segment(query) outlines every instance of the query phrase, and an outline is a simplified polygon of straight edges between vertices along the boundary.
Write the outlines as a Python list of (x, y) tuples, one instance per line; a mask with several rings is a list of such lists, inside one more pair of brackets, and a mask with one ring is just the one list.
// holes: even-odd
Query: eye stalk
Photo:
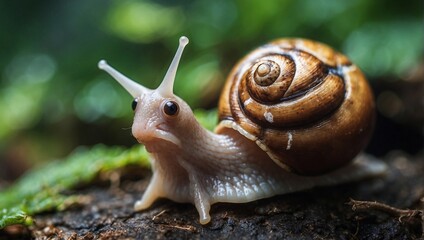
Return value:
[(168, 116), (175, 116), (177, 115), (179, 111), (179, 107), (177, 103), (173, 101), (166, 101), (163, 106), (163, 112)]
[[(175, 79), (176, 73), (180, 59), (181, 59), (182, 53), (185, 47), (189, 42), (189, 38), (182, 36), (179, 40), (179, 46), (176, 53), (166, 74), (161, 84), (156, 90), (164, 97), (173, 97), (173, 87)], [(151, 90), (135, 82), (122, 74), (106, 63), (105, 59), (98, 62), (98, 67), (108, 73), (120, 83), (134, 98), (142, 95), (143, 93), (150, 92)]]
[(135, 111), (138, 103), (138, 98), (135, 98), (132, 102), (131, 106), (133, 111)]
[(188, 38), (184, 36), (181, 36), (179, 40), (179, 46), (175, 55), (162, 82), (158, 88), (157, 89), (158, 92), (164, 97), (173, 97), (173, 89), (176, 73), (180, 59), (181, 59), (182, 53), (185, 47), (189, 42)]

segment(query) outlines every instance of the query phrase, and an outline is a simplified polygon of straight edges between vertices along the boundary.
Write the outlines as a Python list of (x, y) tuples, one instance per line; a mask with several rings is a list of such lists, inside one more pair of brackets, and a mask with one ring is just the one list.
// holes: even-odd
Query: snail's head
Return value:
[(153, 90), (143, 86), (126, 77), (107, 64), (105, 60), (101, 60), (98, 64), (99, 68), (107, 72), (121, 84), (131, 95), (134, 99), (132, 105), (135, 115), (132, 130), (133, 136), (141, 143), (145, 144), (149, 151), (155, 151), (155, 147), (160, 145), (155, 143), (165, 141), (177, 146), (181, 145), (179, 133), (187, 130), (187, 124), (191, 124), (189, 120), (194, 118), (193, 113), (188, 104), (173, 93), (173, 87), (179, 62), (184, 48), (189, 42), (188, 38), (183, 36), (179, 40), (179, 47), (169, 68), (162, 82), (158, 88)]

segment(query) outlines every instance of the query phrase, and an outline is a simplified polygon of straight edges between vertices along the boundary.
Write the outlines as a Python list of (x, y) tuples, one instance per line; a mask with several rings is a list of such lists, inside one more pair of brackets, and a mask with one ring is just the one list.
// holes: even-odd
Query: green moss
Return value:
[(94, 179), (99, 173), (122, 167), (131, 164), (137, 164), (145, 166), (149, 166), (147, 153), (143, 146), (136, 146), (127, 150), (117, 147), (113, 147), (109, 148), (102, 145), (98, 145), (90, 149), (84, 148), (79, 148), (65, 160), (52, 162), (38, 169), (33, 170), (24, 176), (11, 187), (0, 193), (0, 228), (13, 224), (31, 224), (29, 216), (38, 213), (49, 210), (59, 210), (64, 209), (66, 205), (74, 201), (75, 197), (62, 194), (64, 190), (72, 188), (78, 184), (87, 183)]
[(31, 217), (27, 215), (27, 213), (18, 208), (4, 208), (0, 213), (0, 229), (5, 227), (9, 225), (18, 224), (29, 225), (33, 222)]
[[(69, 205), (75, 202), (78, 198), (74, 196), (65, 195), (63, 192), (74, 187), (79, 184), (87, 184), (102, 172), (109, 171), (133, 164), (149, 167), (148, 154), (143, 145), (137, 145), (129, 149), (125, 149), (120, 147), (107, 147), (103, 145), (98, 145), (92, 148), (81, 147), (77, 149), (64, 160), (52, 162), (40, 168), (32, 170), (21, 178), (12, 186), (0, 193), (0, 229), (10, 225), (17, 224), (32, 225), (32, 215), (46, 211), (55, 210), (63, 210)], [(195, 114), (201, 124), (209, 129), (213, 129), (216, 124), (216, 111), (207, 112), (198, 110)]]

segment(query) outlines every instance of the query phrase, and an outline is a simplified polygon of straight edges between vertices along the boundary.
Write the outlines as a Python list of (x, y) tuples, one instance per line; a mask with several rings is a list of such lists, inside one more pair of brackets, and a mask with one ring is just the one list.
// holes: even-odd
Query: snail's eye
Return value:
[(132, 102), (131, 106), (133, 110), (134, 112), (137, 106), (138, 100), (138, 98), (135, 98)]
[(179, 107), (177, 103), (173, 101), (167, 101), (163, 106), (163, 110), (165, 114), (169, 116), (173, 116), (177, 115), (179, 111)]

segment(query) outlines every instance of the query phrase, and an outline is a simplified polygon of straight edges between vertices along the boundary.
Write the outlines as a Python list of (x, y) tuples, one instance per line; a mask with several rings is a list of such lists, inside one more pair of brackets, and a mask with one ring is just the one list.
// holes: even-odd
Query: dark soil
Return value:
[[(279, 196), (245, 204), (214, 204), (211, 211), (212, 221), (206, 226), (199, 225), (197, 212), (193, 205), (175, 203), (168, 200), (157, 201), (154, 206), (144, 212), (134, 213), (132, 208), (135, 201), (140, 198), (149, 180), (149, 176), (145, 170), (139, 169), (121, 172), (121, 181), (117, 188), (107, 184), (98, 184), (82, 187), (72, 193), (82, 195), (81, 204), (63, 212), (46, 213), (35, 217), (36, 224), (30, 228), (15, 232), (11, 227), (0, 233), (0, 239), (7, 236), (18, 239), (30, 236), (40, 239), (184, 239), (192, 238), (199, 239), (370, 239), (417, 239), (421, 237), (422, 226), (418, 218), (401, 219), (376, 211), (354, 212), (348, 203), (350, 199), (377, 201), (399, 208), (423, 208), (420, 200), (424, 195), (424, 154), (412, 158), (401, 153), (392, 153), (386, 160), (390, 166), (390, 170), (386, 177), (367, 180), (335, 187), (319, 188), (304, 192)], [(142, 179), (133, 179), (135, 170), (138, 178), (146, 176)]]

